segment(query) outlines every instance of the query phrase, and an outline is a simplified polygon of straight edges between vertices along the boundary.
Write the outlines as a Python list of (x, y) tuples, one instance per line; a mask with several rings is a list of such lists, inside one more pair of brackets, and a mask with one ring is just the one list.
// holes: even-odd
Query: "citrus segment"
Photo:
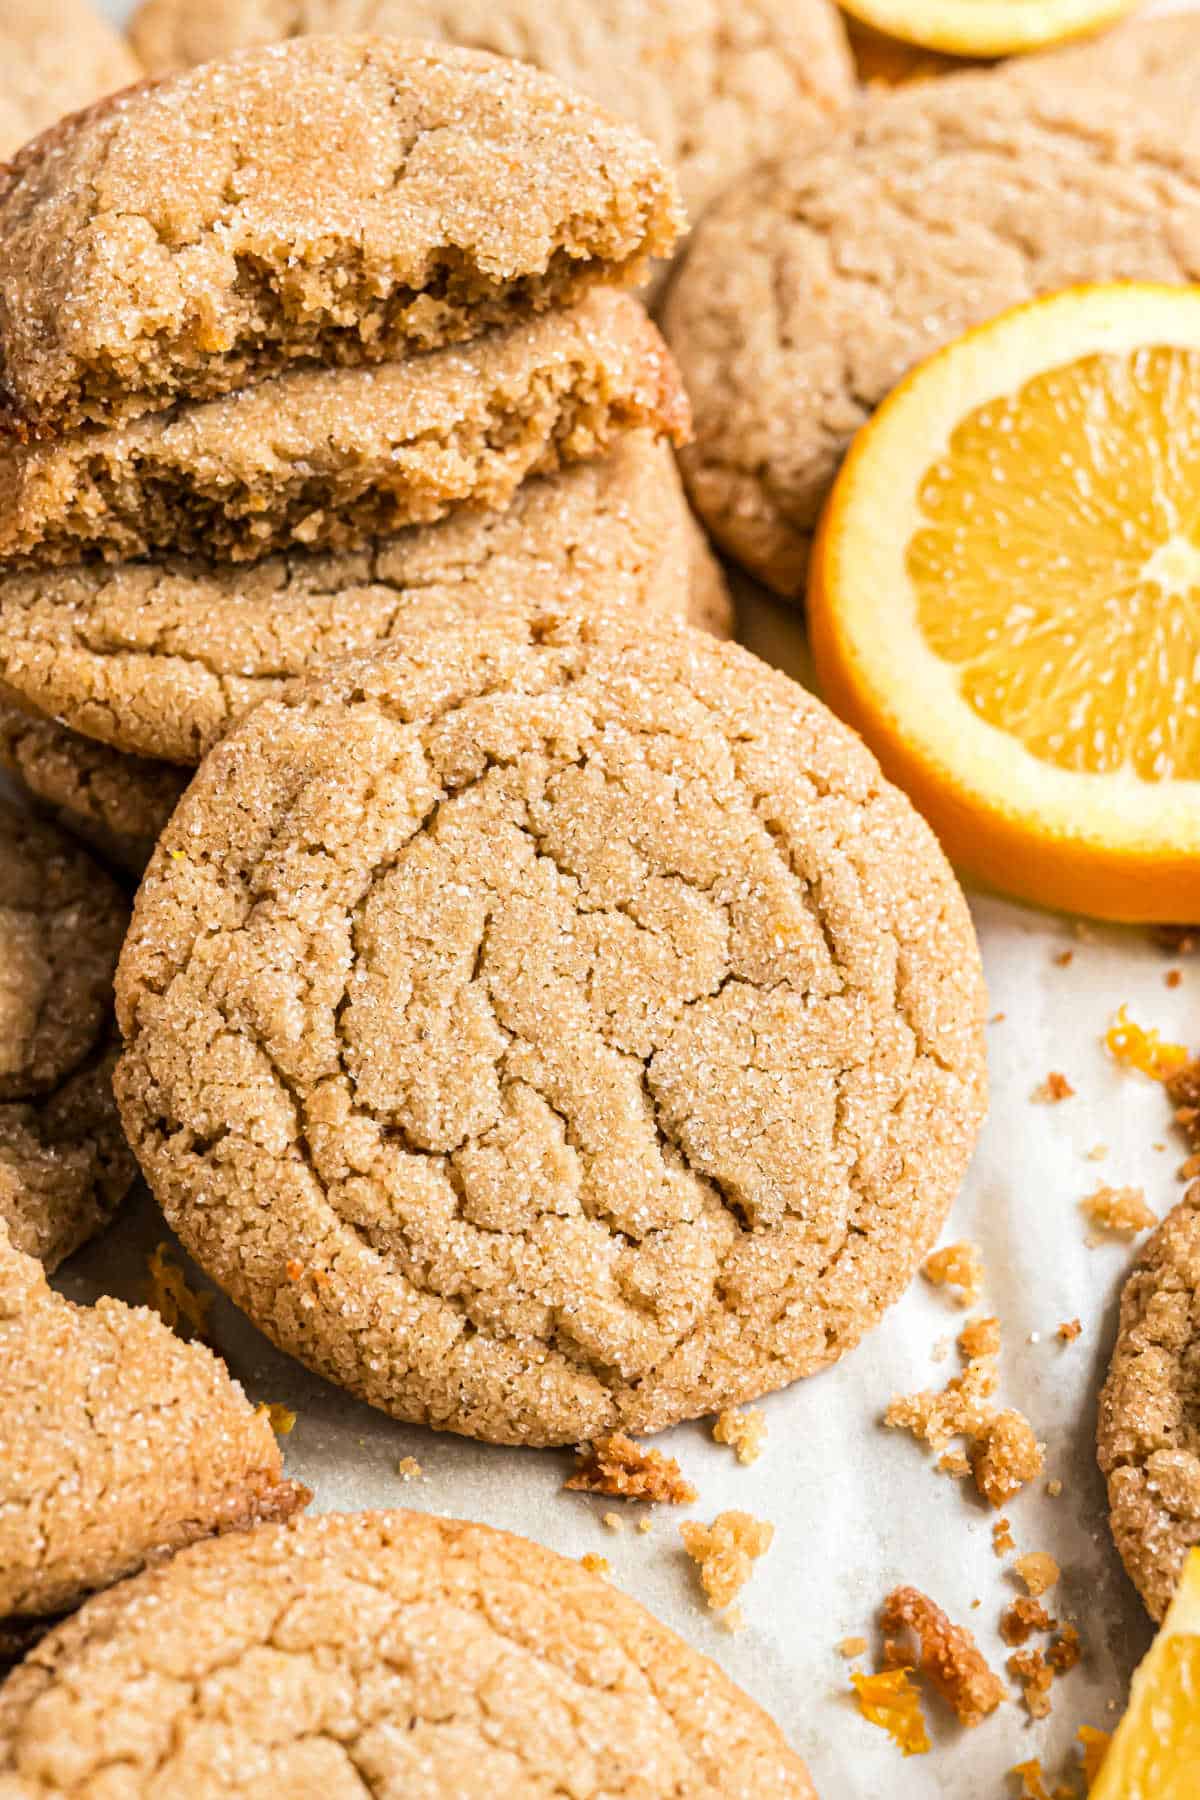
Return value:
[(817, 670), (829, 701), (863, 732), (894, 779), (907, 788), (967, 872), (1027, 899), (1116, 919), (1200, 918), (1200, 290), (1121, 284), (1070, 291), (1018, 308), (950, 345), (909, 377), (860, 433), (832, 493), (814, 551), (809, 599)]
[(960, 56), (999, 57), (1041, 48), (1095, 31), (1133, 10), (1139, 0), (841, 0), (845, 11), (873, 28), (908, 43)]
[(1128, 1708), (1108, 1748), (1090, 1793), (1091, 1800), (1193, 1800), (1200, 1791), (1200, 1550), (1189, 1554), (1179, 1589), (1150, 1651), (1134, 1674)]

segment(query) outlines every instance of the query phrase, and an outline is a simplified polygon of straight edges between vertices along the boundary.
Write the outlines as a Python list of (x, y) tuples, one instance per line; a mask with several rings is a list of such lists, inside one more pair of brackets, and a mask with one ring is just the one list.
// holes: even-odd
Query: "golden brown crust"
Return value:
[(10, 425), (38, 436), (118, 421), (186, 399), (212, 398), (300, 362), (363, 364), (457, 342), (571, 301), (596, 282), (637, 280), (647, 256), (669, 251), (683, 219), (672, 181), (648, 143), (603, 111), (524, 63), (426, 43), (362, 36), (305, 38), (139, 87), (66, 121), (24, 149), (0, 178), (0, 374)]
[(826, 0), (638, 0), (561, 0), (551, 9), (538, 0), (304, 0), (144, 0), (131, 25), (132, 39), (147, 67), (158, 72), (228, 55), (236, 49), (305, 33), (360, 30), (473, 45), (536, 64), (626, 119), (655, 142), (667, 165), (678, 172), (683, 199), (693, 219), (734, 176), (773, 152), (796, 129), (843, 109), (851, 99), (853, 79), (842, 23)]
[(1121, 1559), (1153, 1618), (1163, 1618), (1188, 1550), (1200, 1542), (1200, 1183), (1195, 1183), (1148, 1239), (1122, 1293), (1118, 1334), (1099, 1406), (1097, 1440), (1099, 1465), (1107, 1478), (1111, 1528)]
[(246, 1529), (259, 1521), (285, 1518), (307, 1499), (305, 1490), (286, 1480), (270, 1422), (250, 1404), (214, 1353), (199, 1344), (184, 1345), (153, 1313), (104, 1297), (91, 1308), (72, 1305), (34, 1278), (14, 1297), (14, 1252), (0, 1223), (0, 1262), (6, 1264), (8, 1301), (0, 1304), (0, 1364), (5, 1376), (0, 1414), (0, 1625), (9, 1628), (73, 1607), (91, 1591), (107, 1586), (162, 1555), (215, 1531)]
[(346, 1790), (381, 1796), (419, 1791), (434, 1800), (457, 1800), (466, 1792), (529, 1796), (555, 1791), (634, 1795), (650, 1800), (816, 1800), (806, 1770), (771, 1720), (716, 1667), (609, 1584), (529, 1541), (476, 1524), (395, 1511), (308, 1518), (194, 1546), (166, 1565), (100, 1596), (43, 1641), (0, 1691), (0, 1780), (15, 1800), (82, 1800), (104, 1766), (119, 1763), (124, 1796), (216, 1791), (236, 1796)]
[(369, 653), (415, 622), (474, 618), (516, 603), (627, 604), (644, 618), (690, 618), (728, 636), (721, 578), (688, 512), (670, 446), (643, 430), (619, 438), (606, 456), (522, 485), (506, 512), (461, 511), (433, 526), (417, 526), (359, 551), (320, 556), (298, 549), (240, 569), (174, 558), (158, 563), (76, 568), (0, 577), (0, 681), (28, 705), (122, 751), (193, 764), (248, 706), (278, 693), (287, 679), (344, 656)]
[(116, 1055), (111, 981), (128, 916), (128, 902), (114, 881), (61, 832), (0, 801), (0, 1222), (6, 1223), (18, 1249), (41, 1259), (51, 1269), (106, 1223), (132, 1183), (135, 1167), (118, 1121), (110, 1083)]
[[(817, 701), (743, 651), (690, 630), (548, 608), (454, 632), (415, 633), (370, 661), (343, 665), (260, 705), (211, 751), (167, 829), (141, 888), (117, 983), (127, 1048), (118, 1079), (123, 1115), (151, 1187), (200, 1263), (285, 1349), (394, 1414), (502, 1442), (570, 1443), (618, 1428), (637, 1433), (743, 1401), (825, 1365), (851, 1347), (909, 1281), (956, 1191), (984, 1107), (983, 984), (965, 903), (930, 834), (863, 748)], [(287, 1279), (289, 1260), (321, 1279)]]
[(0, 554), (16, 563), (62, 564), (100, 553), (111, 560), (169, 550), (246, 562), (297, 543), (312, 549), (347, 549), (408, 525), (433, 523), (463, 505), (504, 510), (524, 480), (602, 455), (622, 433), (644, 427), (681, 442), (688, 430), (688, 405), (666, 346), (636, 299), (600, 288), (571, 308), (544, 314), (463, 346), (366, 369), (296, 369), (230, 396), (150, 415), (111, 429), (87, 429), (52, 443), (0, 452)]

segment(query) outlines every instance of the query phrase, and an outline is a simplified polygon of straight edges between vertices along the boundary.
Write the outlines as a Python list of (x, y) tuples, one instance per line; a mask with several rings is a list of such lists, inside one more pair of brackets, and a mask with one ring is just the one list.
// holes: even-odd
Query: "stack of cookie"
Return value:
[(673, 184), (649, 144), (539, 71), (482, 54), (388, 40), (310, 38), (167, 79), (65, 122), (21, 152), (0, 187), (0, 374), (9, 447), (0, 453), (0, 691), (0, 754), (39, 792), (137, 866), (199, 758), (236, 715), (315, 663), (376, 647), (420, 612), (483, 612), (543, 594), (726, 623), (728, 598), (682, 499), (671, 446), (686, 437), (689, 413), (672, 361), (638, 301), (622, 291), (675, 242), (683, 220)]

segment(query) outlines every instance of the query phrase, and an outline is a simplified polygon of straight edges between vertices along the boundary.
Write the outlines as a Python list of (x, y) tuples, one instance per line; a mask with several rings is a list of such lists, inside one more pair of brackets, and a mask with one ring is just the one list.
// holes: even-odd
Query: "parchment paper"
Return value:
[[(396, 1424), (316, 1379), (278, 1353), (221, 1297), (213, 1308), (214, 1339), (251, 1395), (293, 1407), (299, 1420), (285, 1443), (288, 1470), (314, 1488), (316, 1510), (403, 1505), (481, 1520), (526, 1534), (574, 1558), (593, 1551), (609, 1558), (613, 1580), (721, 1664), (776, 1717), (809, 1762), (823, 1800), (900, 1800), (1014, 1794), (1006, 1770), (1036, 1754), (1053, 1776), (1066, 1761), (1079, 1723), (1110, 1728), (1151, 1630), (1111, 1544), (1093, 1446), (1096, 1396), (1112, 1344), (1117, 1296), (1134, 1251), (1119, 1242), (1092, 1249), (1077, 1202), (1100, 1182), (1140, 1185), (1161, 1214), (1183, 1191), (1175, 1172), (1184, 1154), (1159, 1085), (1116, 1068), (1099, 1041), (1117, 1007), (1187, 1043), (1200, 1040), (1200, 957), (1179, 964), (1139, 932), (1087, 927), (978, 895), (971, 898), (997, 1021), (989, 1026), (992, 1114), (942, 1242), (969, 1237), (982, 1246), (989, 1279), (983, 1306), (1003, 1322), (1001, 1400), (1024, 1409), (1046, 1447), (1046, 1476), (1006, 1508), (1019, 1549), (1048, 1549), (1064, 1568), (1051, 1608), (1079, 1625), (1087, 1652), (1080, 1667), (1056, 1684), (1052, 1719), (1032, 1726), (1015, 1698), (975, 1732), (963, 1733), (928, 1701), (934, 1753), (904, 1760), (887, 1736), (857, 1715), (836, 1643), (848, 1634), (871, 1633), (877, 1605), (895, 1582), (915, 1582), (972, 1629), (997, 1670), (1007, 1654), (995, 1631), (1001, 1609), (1018, 1589), (991, 1548), (992, 1513), (966, 1484), (936, 1474), (928, 1452), (878, 1423), (891, 1394), (943, 1383), (958, 1365), (930, 1354), (966, 1317), (948, 1296), (919, 1280), (879, 1329), (836, 1369), (762, 1401), (770, 1432), (760, 1461), (743, 1469), (701, 1421), (660, 1437), (701, 1491), (695, 1509), (657, 1509), (651, 1531), (607, 1532), (600, 1515), (621, 1505), (561, 1492), (569, 1453), (503, 1450)], [(681, 1516), (711, 1517), (727, 1506), (774, 1521), (776, 1540), (743, 1594), (746, 1630), (733, 1636), (709, 1613), (677, 1535)], [(59, 1284), (77, 1300), (106, 1292), (141, 1299), (147, 1254), (170, 1234), (145, 1193), (104, 1237), (72, 1261)], [(807, 668), (796, 614), (761, 597), (744, 608), (742, 637), (758, 652), (803, 677)], [(1056, 1106), (1032, 1104), (1031, 1092), (1052, 1068), (1066, 1073), (1077, 1095)], [(1056, 1340), (1058, 1322), (1079, 1316), (1084, 1333), (1072, 1346)], [(396, 1466), (410, 1455), (425, 1475), (405, 1483)], [(1185, 979), (1170, 991), (1163, 974), (1178, 964)], [(1062, 1480), (1061, 1498), (1046, 1495), (1047, 1479)], [(1109, 1147), (1102, 1163), (1085, 1157), (1099, 1143)]]

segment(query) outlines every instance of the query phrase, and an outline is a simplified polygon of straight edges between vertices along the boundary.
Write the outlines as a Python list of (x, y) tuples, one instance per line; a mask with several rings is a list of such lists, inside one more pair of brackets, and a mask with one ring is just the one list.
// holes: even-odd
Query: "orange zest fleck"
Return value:
[(147, 1260), (149, 1278), (145, 1290), (147, 1304), (160, 1315), (166, 1325), (184, 1339), (195, 1337), (205, 1340), (208, 1330), (208, 1315), (214, 1295), (196, 1290), (189, 1285), (182, 1267), (171, 1258), (169, 1247), (165, 1242), (159, 1244)]
[(1040, 1762), (1035, 1758), (1012, 1767), (1009, 1772), (1013, 1776), (1019, 1778), (1022, 1784), (1020, 1800), (1050, 1800), (1050, 1796), (1044, 1784)]
[(900, 1667), (870, 1674), (851, 1671), (850, 1678), (861, 1713), (867, 1721), (886, 1730), (905, 1756), (929, 1752), (931, 1747), (921, 1707), (919, 1691), (913, 1682), (909, 1668)]
[(1089, 1790), (1099, 1774), (1112, 1734), (1083, 1724), (1077, 1732), (1077, 1740), (1082, 1745), (1083, 1768), (1085, 1777)]
[(297, 1422), (297, 1413), (280, 1403), (262, 1402), (256, 1410), (267, 1414), (271, 1427), (275, 1434), (281, 1436), (289, 1435)]
[(1183, 1045), (1163, 1041), (1157, 1029), (1142, 1027), (1128, 1017), (1126, 1006), (1122, 1005), (1104, 1038), (1105, 1046), (1116, 1061), (1123, 1066), (1133, 1068), (1159, 1081), (1164, 1081), (1190, 1061), (1190, 1053)]

